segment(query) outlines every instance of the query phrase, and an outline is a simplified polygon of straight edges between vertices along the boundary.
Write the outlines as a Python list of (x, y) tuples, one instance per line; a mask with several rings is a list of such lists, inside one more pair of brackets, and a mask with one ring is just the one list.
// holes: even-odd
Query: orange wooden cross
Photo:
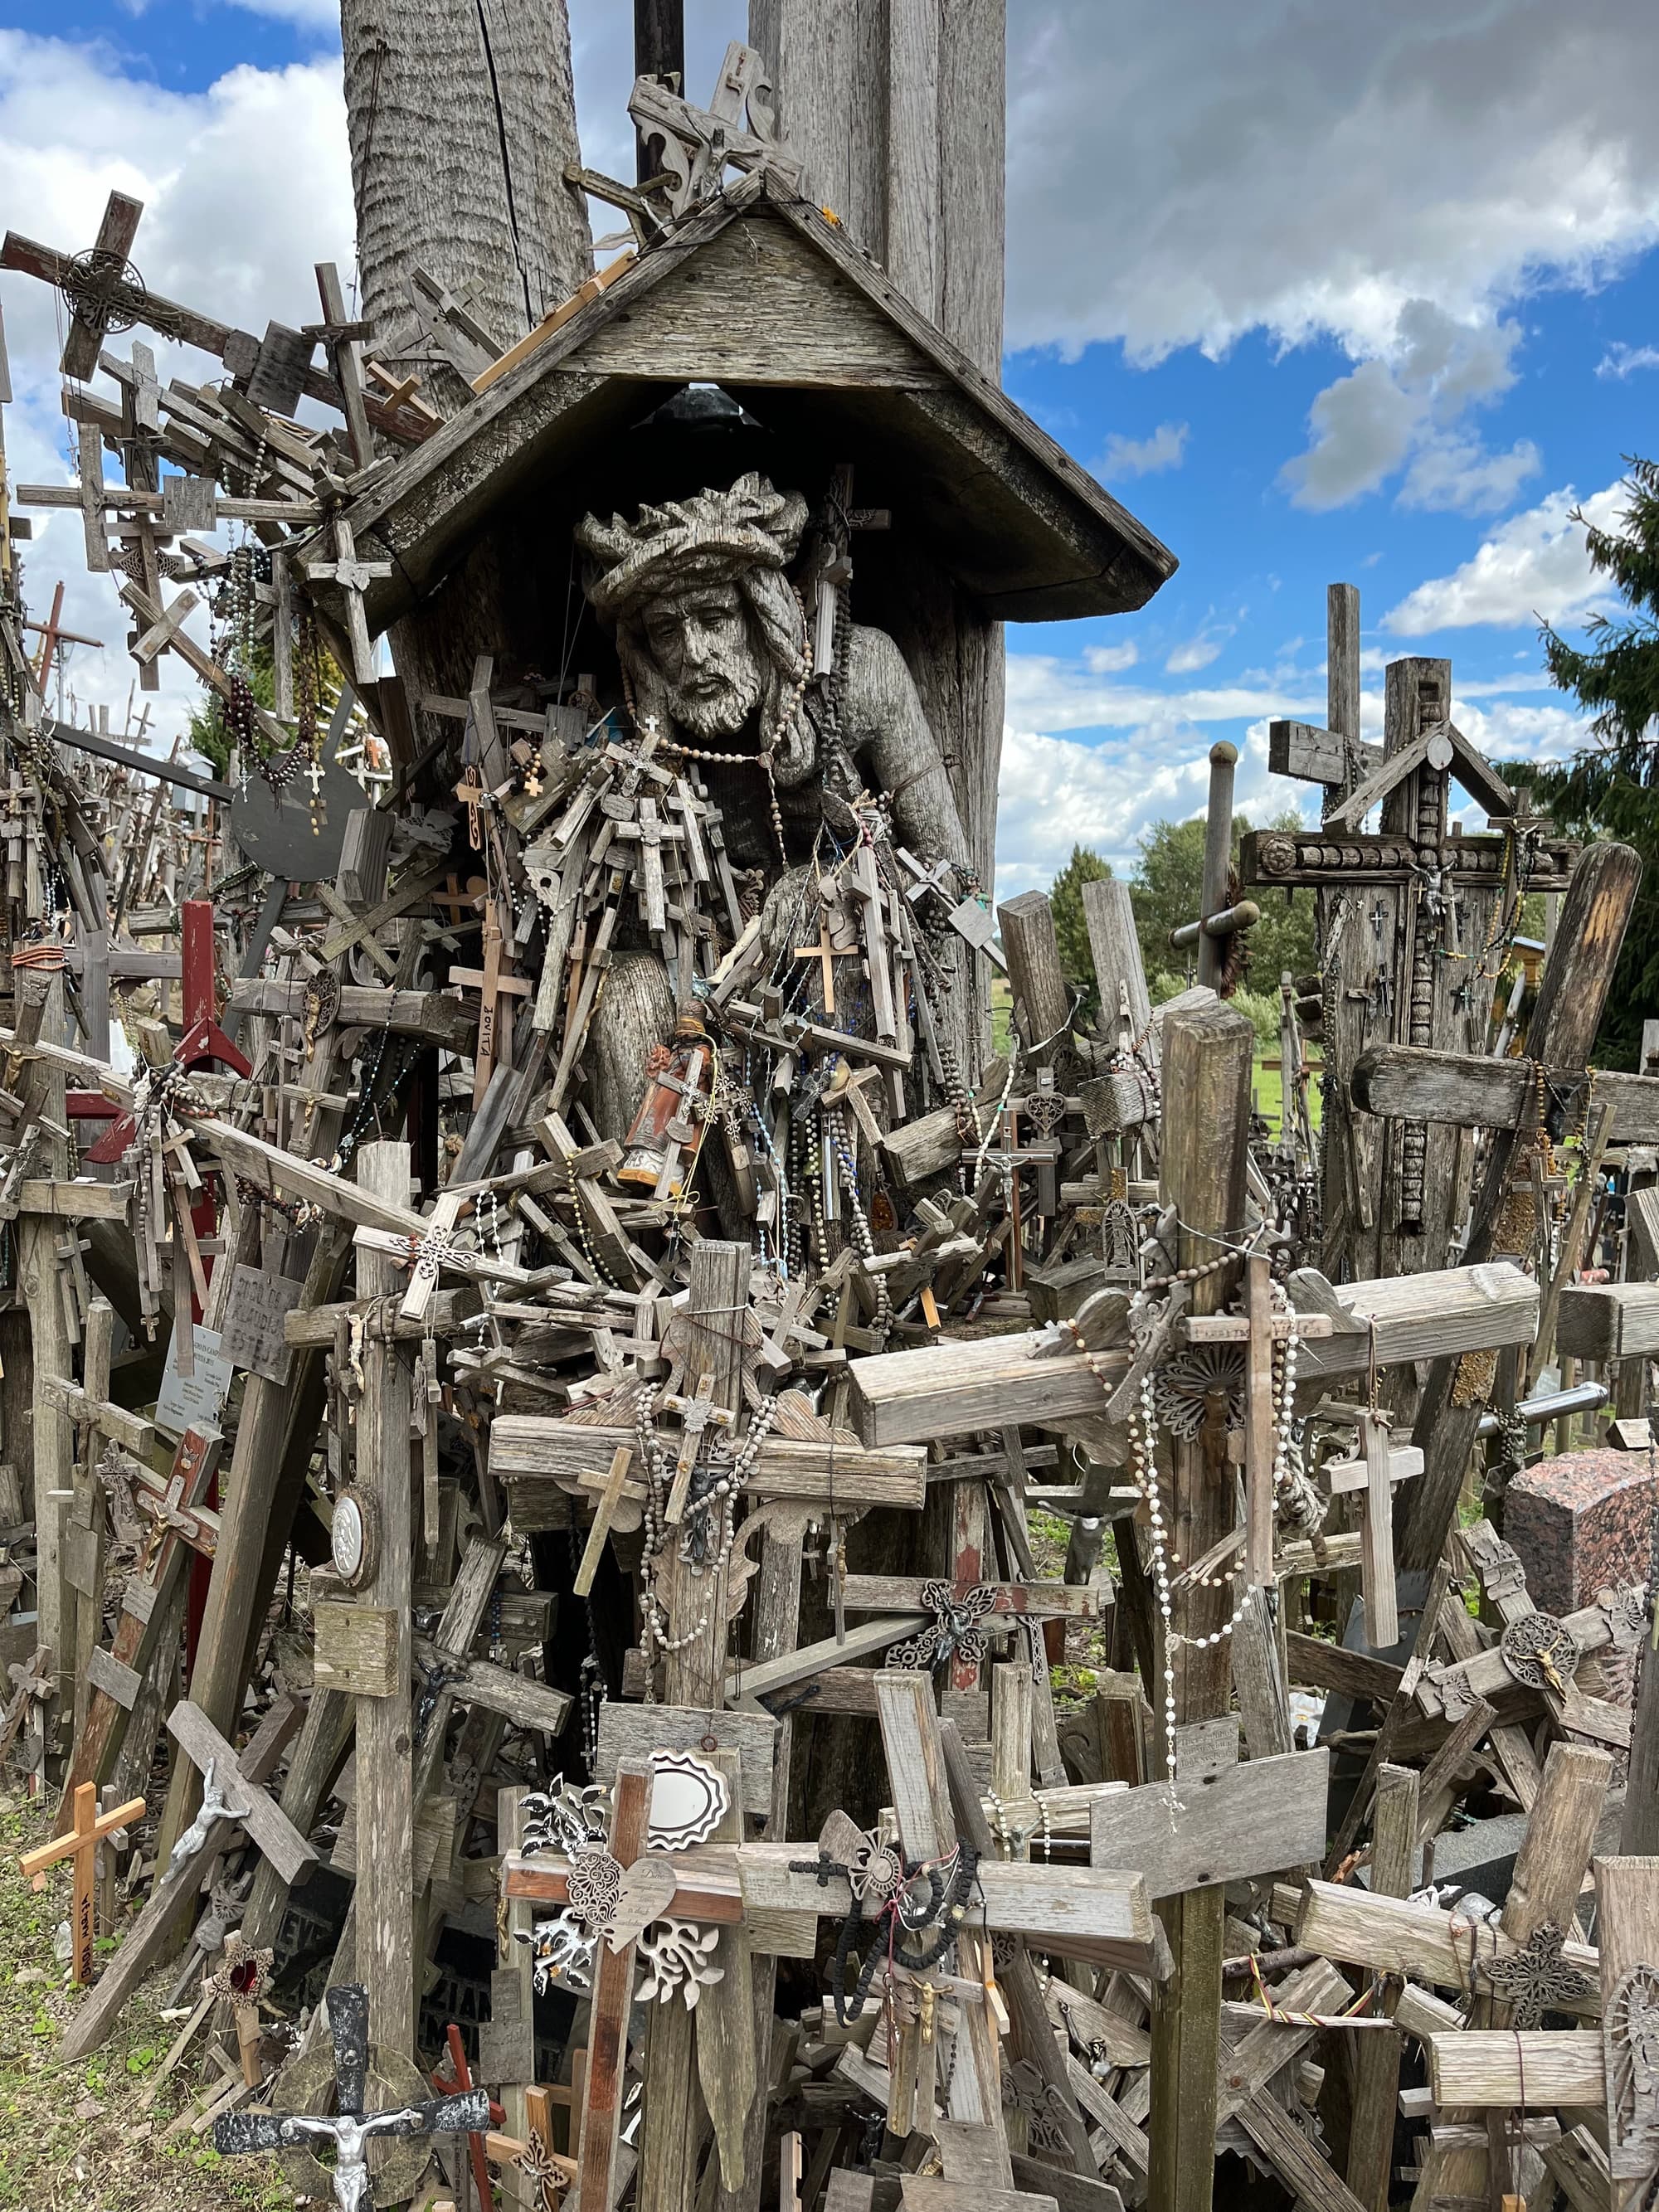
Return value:
[(100, 1815), (97, 1810), (97, 1788), (88, 1781), (77, 1786), (74, 1795), (75, 1820), (72, 1830), (20, 1857), (20, 1869), (39, 1888), (46, 1887), (46, 1869), (73, 1854), (74, 1863), (74, 1910), (72, 1925), (74, 1979), (78, 1985), (91, 1982), (94, 1950), (96, 1850), (99, 1842), (106, 1836), (144, 1817), (147, 1808), (143, 1798), (133, 1799)]

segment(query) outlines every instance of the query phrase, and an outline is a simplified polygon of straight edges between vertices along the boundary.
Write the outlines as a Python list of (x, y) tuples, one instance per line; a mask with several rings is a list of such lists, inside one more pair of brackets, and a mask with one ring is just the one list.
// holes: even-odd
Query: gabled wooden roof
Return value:
[(859, 495), (891, 506), (895, 529), (909, 534), (994, 617), (1024, 622), (1126, 611), (1143, 605), (1176, 568), (1175, 556), (929, 324), (829, 217), (762, 175), (744, 179), (646, 254), (346, 509), (364, 558), (394, 557), (394, 572), (367, 592), (368, 625), (376, 633), (428, 594), (474, 539), (511, 509), (626, 503), (601, 465), (619, 437), (685, 383), (716, 382), (772, 432), (829, 465), (855, 459)]
[(1492, 816), (1505, 817), (1515, 812), (1515, 795), (1474, 746), (1449, 720), (1433, 724), (1383, 760), (1380, 767), (1346, 799), (1326, 815), (1323, 827), (1346, 833), (1358, 831), (1367, 814), (1425, 762), (1434, 758), (1433, 748), (1441, 749), (1434, 765), (1446, 767), (1472, 798)]

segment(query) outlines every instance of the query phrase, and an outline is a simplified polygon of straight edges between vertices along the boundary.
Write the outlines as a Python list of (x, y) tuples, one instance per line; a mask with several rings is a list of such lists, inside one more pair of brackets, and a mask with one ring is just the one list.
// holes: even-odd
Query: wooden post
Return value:
[[(412, 1740), (410, 1707), (411, 1560), (410, 1377), (394, 1344), (382, 1338), (364, 1346), (364, 1388), (358, 1413), (356, 1486), (378, 1527), (379, 1564), (360, 1589), (358, 1601), (365, 1611), (389, 1617), (390, 1680), (384, 1692), (358, 1698), (356, 1720), (357, 1978), (367, 1989), (380, 2045), (414, 2057), (417, 2012), (413, 1948)], [(398, 1140), (364, 1146), (358, 1156), (360, 1185), (381, 1199), (408, 1203), (410, 1147)], [(404, 1286), (398, 1262), (365, 1249), (357, 1257), (359, 1291), (367, 1297), (391, 1298)]]
[(1226, 965), (1230, 940), (1206, 933), (1201, 924), (1229, 906), (1228, 886), (1231, 862), (1233, 800), (1237, 749), (1224, 739), (1212, 745), (1209, 756), (1210, 775), (1200, 904), (1196, 979), (1200, 985), (1218, 988)]
[(1067, 1039), (1072, 999), (1060, 962), (1054, 925), (1048, 899), (1040, 891), (1028, 891), (999, 905), (998, 913), (1018, 1025), (1033, 1066), (1049, 1066)]
[[(684, 92), (685, 55), (684, 0), (634, 0), (635, 75), (659, 77), (678, 76), (680, 91)], [(643, 133), (636, 133), (636, 176), (641, 182), (657, 173), (658, 166), (648, 142)]]
[[(1401, 2046), (1395, 2036), (1373, 2034), (1355, 2037), (1353, 2092), (1346, 2171), (1347, 2184), (1370, 2212), (1388, 2212)], [(1413, 1887), (1417, 1858), (1419, 1779), (1414, 1771), (1384, 1764), (1379, 1768), (1374, 1813), (1370, 1887), (1372, 1894), (1406, 1897)], [(1395, 1991), (1387, 1986), (1382, 2008), (1392, 2014)]]
[[(72, 1354), (58, 1279), (56, 1249), (60, 1226), (52, 1216), (24, 1213), (17, 1220), (19, 1274), (29, 1316), (33, 1361), (33, 1441), (39, 1621), (34, 1639), (62, 1656), (58, 1700), (75, 1696), (68, 1632), (73, 1620), (73, 1601), (62, 1576), (61, 1530), (70, 1481), (73, 1450), (71, 1424), (52, 1395), (51, 1384), (72, 1381)], [(23, 970), (15, 977), (18, 1038), (58, 1043), (64, 1036), (62, 977), (46, 970)], [(42, 1059), (26, 1061), (19, 1091), (28, 1109), (62, 1124), (64, 1115), (65, 1074)], [(36, 1172), (61, 1178), (66, 1169), (63, 1140), (47, 1134), (41, 1144)], [(57, 1773), (52, 1735), (58, 1702), (42, 1711), (49, 1772)]]
[[(696, 2194), (697, 2160), (694, 2150), (702, 2134), (704, 2114), (694, 2057), (695, 2016), (678, 2002), (653, 2008), (647, 2033), (638, 2199), (656, 2212), (690, 2212)], [(740, 1311), (746, 1304), (752, 1254), (749, 1245), (705, 1239), (691, 1254), (684, 1389), (692, 1394), (704, 1374), (712, 1377), (711, 1403), (734, 1414), (740, 1405)], [(719, 1710), (724, 1704), (725, 1577), (693, 1578), (674, 1561), (674, 1571), (664, 1575), (674, 1634), (683, 1634), (707, 1608), (708, 1622), (702, 1634), (666, 1657), (666, 1704)], [(663, 1559), (672, 1560), (675, 1547), (671, 1539)]]
[[(1356, 743), (1361, 737), (1360, 599), (1358, 586), (1339, 583), (1328, 586), (1328, 726), (1330, 731)], [(1322, 787), (1322, 810), (1326, 814), (1348, 795), (1355, 781), (1351, 770), (1342, 781)]]
[[(1150, 2201), (1153, 2212), (1209, 2212), (1213, 2185), (1224, 1889), (1212, 1885), (1172, 1896), (1158, 1904), (1174, 1960), (1174, 1973), (1153, 1987)], [(1164, 1097), (1168, 1103), (1163, 1138), (1162, 1197), (1181, 1220), (1180, 1265), (1195, 1265), (1215, 1255), (1203, 1232), (1235, 1237), (1243, 1227), (1253, 1030), (1243, 1016), (1218, 1004), (1177, 1016), (1167, 1024), (1164, 1041)], [(1234, 1485), (1224, 1467), (1225, 1404), (1217, 1404), (1196, 1442), (1175, 1443), (1172, 1453), (1170, 1537), (1182, 1560), (1199, 1559), (1233, 1526)], [(1230, 1656), (1225, 1643), (1203, 1649), (1183, 1642), (1173, 1658), (1177, 1719), (1188, 1724), (1225, 1713), (1230, 1699)], [(1225, 1592), (1194, 1589), (1186, 1599), (1182, 1635), (1200, 1638), (1221, 1626), (1230, 1607)], [(1195, 1285), (1194, 1311), (1215, 1311), (1226, 1295), (1227, 1270)], [(1156, 1711), (1163, 1710), (1164, 1644), (1159, 1638), (1158, 1678), (1147, 1686)]]

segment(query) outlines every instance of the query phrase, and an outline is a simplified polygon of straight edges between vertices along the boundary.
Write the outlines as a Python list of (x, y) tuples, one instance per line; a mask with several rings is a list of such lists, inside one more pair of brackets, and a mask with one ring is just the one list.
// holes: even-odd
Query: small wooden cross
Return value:
[(38, 1647), (29, 1662), (12, 1662), (6, 1672), (15, 1688), (0, 1720), (0, 1765), (3, 1764), (27, 1718), (32, 1702), (48, 1703), (58, 1691), (50, 1648)]
[(574, 1595), (584, 1598), (590, 1595), (608, 1535), (623, 1498), (623, 1491), (633, 1455), (630, 1448), (620, 1445), (614, 1453), (573, 1587)]
[(466, 806), (468, 816), (468, 837), (470, 848), (483, 852), (483, 840), (480, 809), (489, 795), (476, 763), (469, 762), (465, 764), (462, 776), (454, 787), (454, 796)]
[(472, 1104), (475, 1110), (481, 1105), (497, 1063), (512, 1056), (512, 999), (530, 996), (533, 988), (529, 980), (513, 974), (506, 954), (504, 936), (495, 916), (493, 902), (486, 905), (482, 933), (483, 957), (482, 969), (451, 967), (450, 983), (478, 990), (480, 996), (479, 1028), (474, 1058), (475, 1074)]
[(798, 960), (817, 960), (821, 966), (823, 1009), (827, 1017), (836, 1012), (834, 975), (834, 963), (837, 955), (832, 941), (828, 915), (821, 917), (819, 939), (816, 943), (794, 949), (793, 957)]
[(90, 1782), (80, 1784), (74, 1792), (74, 1826), (66, 1833), (20, 1857), (20, 1869), (39, 1889), (46, 1887), (46, 1869), (68, 1856), (74, 1858), (74, 1903), (72, 1925), (73, 1981), (80, 1986), (90, 1983), (93, 1976), (97, 1846), (101, 1838), (143, 1818), (147, 1808), (143, 1798), (132, 1799), (101, 1814), (97, 1810), (97, 1787)]
[(1394, 1483), (1421, 1474), (1425, 1464), (1423, 1450), (1413, 1445), (1391, 1446), (1389, 1418), (1382, 1412), (1368, 1409), (1359, 1415), (1358, 1448), (1350, 1456), (1327, 1462), (1324, 1468), (1333, 1495), (1362, 1488), (1365, 1493), (1365, 1516), (1362, 1528), (1361, 1573), (1367, 1638), (1373, 1650), (1384, 1652), (1398, 1642), (1400, 1634), (1394, 1553), (1392, 1495)]
[(351, 650), (353, 682), (362, 687), (375, 680), (374, 650), (368, 631), (363, 595), (370, 581), (388, 577), (394, 572), (392, 562), (364, 561), (356, 553), (352, 529), (341, 511), (333, 517), (335, 557), (331, 562), (307, 561), (306, 570), (309, 580), (333, 580), (344, 596), (348, 632)]
[(672, 1393), (665, 1397), (664, 1404), (681, 1415), (683, 1431), (675, 1476), (664, 1516), (667, 1525), (678, 1525), (684, 1516), (690, 1480), (702, 1445), (704, 1432), (710, 1422), (729, 1431), (734, 1426), (735, 1416), (731, 1411), (713, 1402), (714, 1375), (707, 1371), (701, 1376), (691, 1397)]

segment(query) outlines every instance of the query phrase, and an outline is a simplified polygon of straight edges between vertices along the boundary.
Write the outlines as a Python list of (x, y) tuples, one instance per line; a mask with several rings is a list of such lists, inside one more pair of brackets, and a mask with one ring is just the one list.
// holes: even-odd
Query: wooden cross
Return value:
[(24, 630), (39, 634), (43, 641), (33, 665), (36, 687), (44, 696), (51, 675), (53, 659), (60, 644), (76, 644), (100, 649), (104, 642), (68, 630), (61, 626), (59, 621), (64, 593), (64, 584), (60, 579), (55, 586), (51, 612), (45, 623), (29, 620), (23, 624)]
[(633, 1455), (630, 1447), (620, 1444), (613, 1454), (573, 1586), (574, 1595), (585, 1598), (591, 1594), (607, 1539), (623, 1502), (623, 1492)]
[(357, 555), (352, 528), (343, 511), (336, 511), (332, 522), (335, 556), (331, 562), (308, 558), (304, 564), (309, 580), (331, 580), (343, 596), (354, 681), (360, 688), (374, 683), (376, 672), (374, 653), (367, 624), (364, 595), (370, 582), (392, 575), (392, 562), (366, 561)]
[(1356, 1489), (1365, 1492), (1364, 1518), (1362, 1525), (1361, 1569), (1367, 1640), (1374, 1651), (1388, 1651), (1400, 1638), (1394, 1551), (1393, 1485), (1422, 1474), (1425, 1455), (1412, 1444), (1392, 1445), (1390, 1419), (1378, 1409), (1364, 1409), (1358, 1414), (1357, 1449), (1351, 1455), (1326, 1462), (1323, 1470), (1333, 1495)]
[(665, 1512), (666, 1524), (676, 1527), (684, 1516), (690, 1486), (706, 1431), (711, 1423), (729, 1432), (735, 1425), (735, 1413), (714, 1401), (715, 1376), (707, 1370), (699, 1378), (691, 1397), (674, 1393), (665, 1396), (664, 1404), (681, 1416), (682, 1432), (674, 1478)]
[(317, 1853), (258, 1784), (272, 1774), (285, 1744), (301, 1718), (299, 1701), (283, 1696), (270, 1707), (240, 1755), (187, 1701), (176, 1705), (166, 1724), (191, 1762), (213, 1771), (213, 1790), (201, 1816), (185, 1832), (102, 1977), (94, 1995), (76, 2013), (62, 2046), (67, 2059), (82, 2057), (105, 2041), (131, 1994), (154, 1968), (199, 1883), (204, 1861), (225, 1847), (236, 1825), (243, 1825), (267, 1857), (291, 1882), (316, 1862)]
[(512, 999), (532, 996), (532, 982), (512, 973), (501, 932), (491, 903), (486, 906), (482, 933), (483, 959), (482, 969), (451, 967), (450, 984), (478, 990), (480, 996), (478, 1036), (474, 1054), (475, 1075), (472, 1103), (475, 1110), (481, 1105), (496, 1065), (512, 1057)]
[(828, 914), (821, 916), (819, 938), (815, 944), (793, 949), (793, 957), (798, 960), (816, 960), (820, 963), (823, 1010), (827, 1017), (836, 1012), (834, 975), (834, 963), (837, 955), (831, 939)]
[(98, 1812), (96, 1786), (90, 1782), (80, 1784), (74, 1792), (72, 1827), (65, 1833), (21, 1856), (20, 1869), (39, 1890), (46, 1886), (45, 1869), (69, 1856), (74, 1858), (74, 1903), (71, 1929), (74, 1982), (79, 1986), (90, 1983), (93, 1974), (97, 1847), (101, 1838), (143, 1818), (147, 1808), (143, 1798), (132, 1799), (101, 1814)]
[(88, 380), (96, 370), (100, 343), (106, 331), (143, 315), (144, 289), (130, 279), (128, 258), (143, 212), (143, 204), (121, 192), (111, 191), (93, 247), (76, 257), (61, 284), (70, 305), (71, 319), (60, 362), (61, 374), (80, 383)]

